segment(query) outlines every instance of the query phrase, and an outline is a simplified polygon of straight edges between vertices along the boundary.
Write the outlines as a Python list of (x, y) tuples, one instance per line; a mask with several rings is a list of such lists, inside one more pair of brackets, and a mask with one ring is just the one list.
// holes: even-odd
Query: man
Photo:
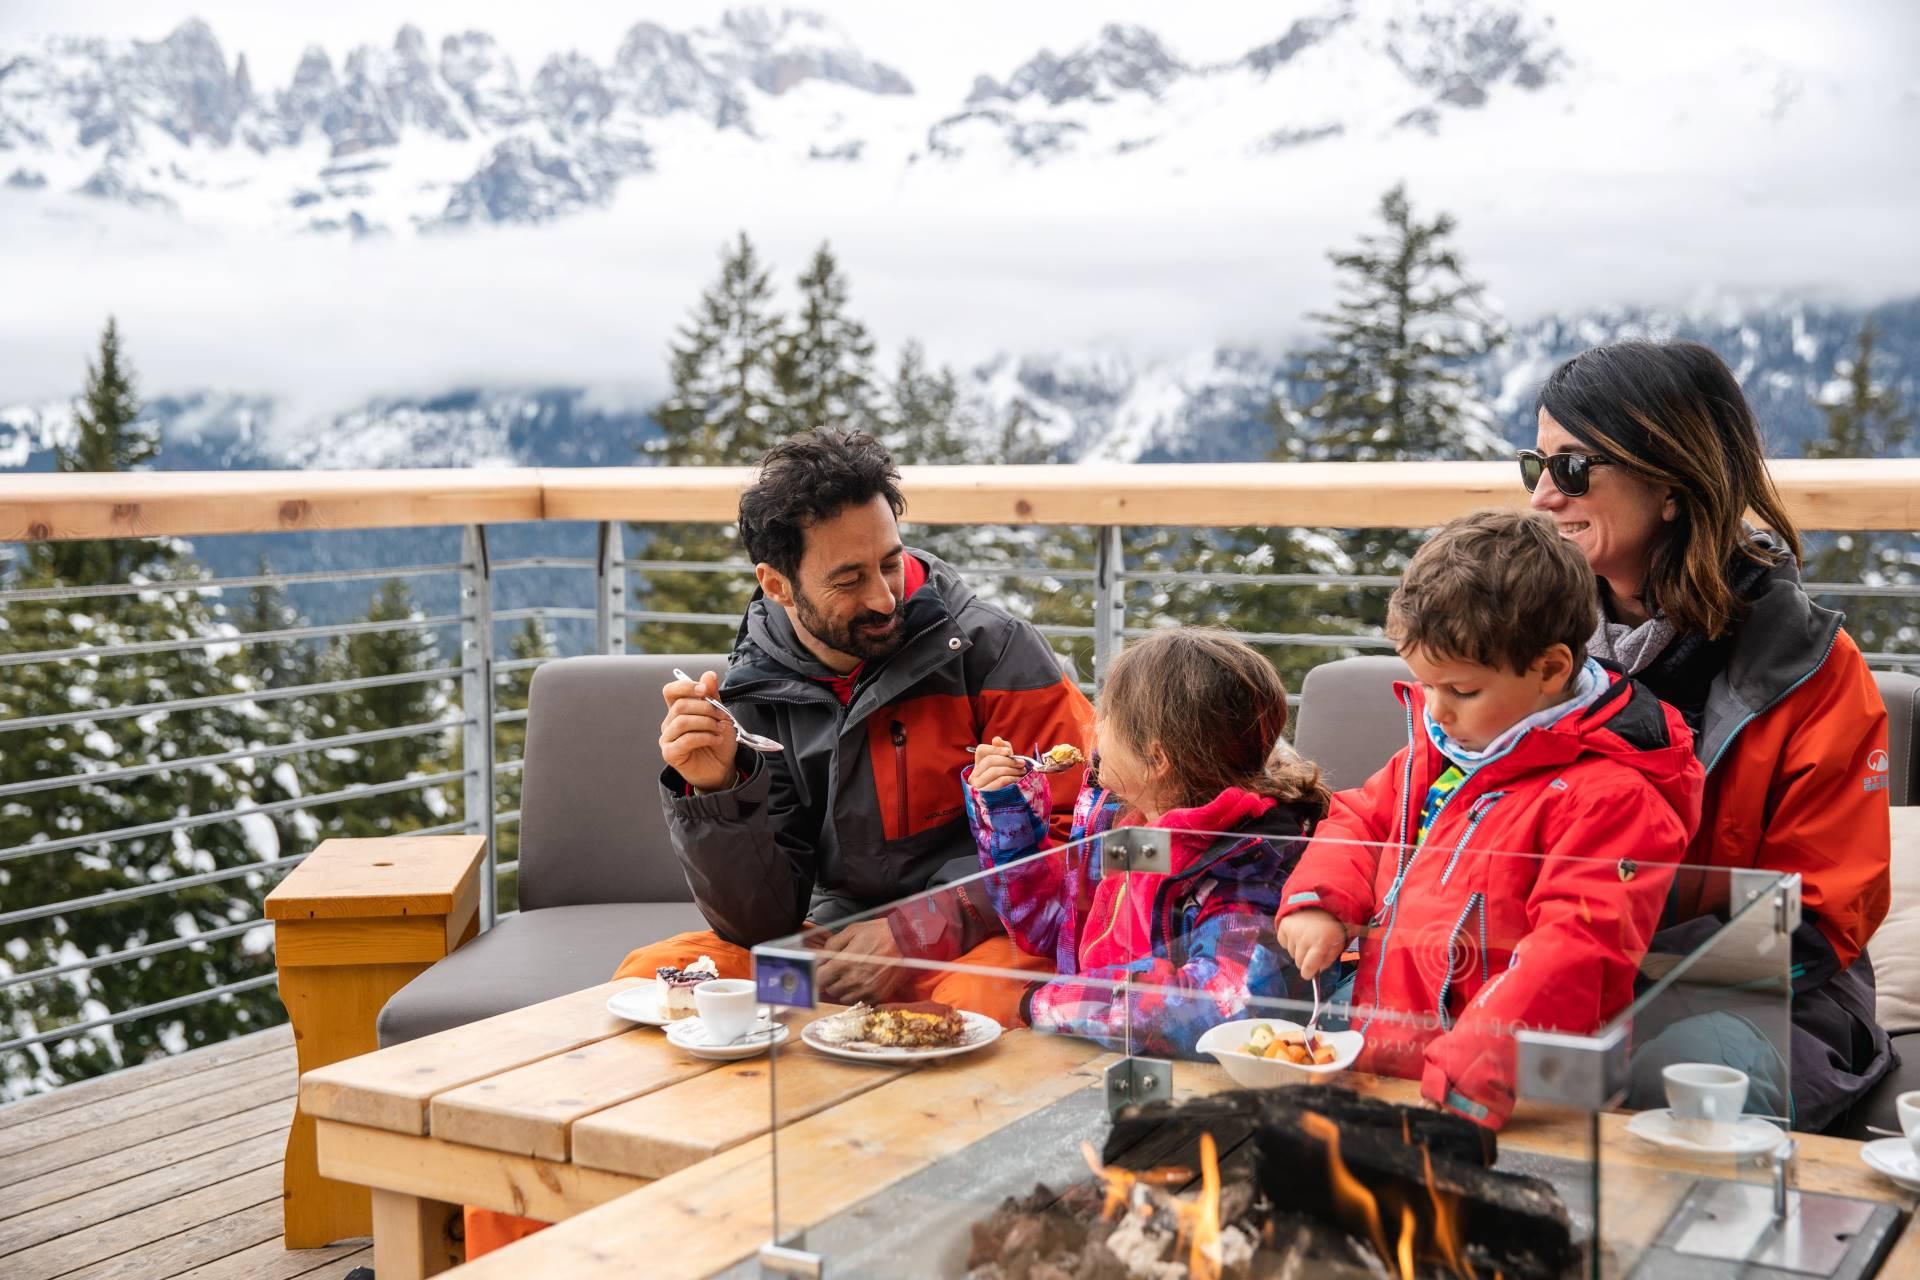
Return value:
[[(724, 975), (747, 975), (751, 945), (799, 931), (806, 922), (828, 926), (980, 872), (958, 781), (973, 744), (999, 737), (1023, 746), (1092, 745), (1093, 710), (1034, 627), (975, 597), (949, 564), (901, 545), (899, 476), (887, 452), (869, 435), (820, 428), (775, 447), (740, 503), (739, 528), (758, 580), (722, 683), (713, 673), (667, 685), (660, 741), (667, 768), (661, 780), (673, 843), (711, 932), (682, 935), (631, 953), (618, 976), (645, 976), (710, 955)], [(1007, 940), (984, 890), (963, 886), (831, 931), (817, 975), (822, 995), (838, 1001), (932, 998), (1014, 1022), (1023, 982), (889, 965), (890, 958), (962, 961), (970, 968), (1042, 969)], [(737, 745), (734, 725), (703, 697), (718, 696), (746, 730), (772, 738), (786, 750), (765, 755)], [(1055, 782), (1057, 836), (1065, 834), (1080, 781), (1077, 770)]]

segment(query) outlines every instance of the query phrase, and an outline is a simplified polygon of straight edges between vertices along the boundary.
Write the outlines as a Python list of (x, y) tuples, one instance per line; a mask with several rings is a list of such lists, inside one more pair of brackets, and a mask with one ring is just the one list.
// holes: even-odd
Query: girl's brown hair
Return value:
[(1652, 550), (1643, 598), (1650, 609), (1665, 613), (1677, 632), (1718, 638), (1745, 614), (1746, 605), (1728, 582), (1736, 557), (1771, 564), (1768, 554), (1749, 537), (1742, 520), (1750, 509), (1796, 559), (1802, 554), (1799, 536), (1768, 473), (1756, 418), (1734, 374), (1713, 350), (1699, 343), (1626, 341), (1591, 349), (1561, 364), (1541, 388), (1536, 405), (1595, 453), (1673, 494), (1679, 515), (1664, 525)]
[(1317, 766), (1277, 751), (1288, 722), (1286, 687), (1268, 661), (1247, 645), (1218, 632), (1184, 626), (1162, 631), (1125, 648), (1110, 667), (1100, 695), (1101, 717), (1143, 759), (1157, 746), (1169, 764), (1169, 808), (1204, 806), (1228, 787), (1237, 787), (1287, 803), (1307, 802), (1323, 815), (1330, 795)]

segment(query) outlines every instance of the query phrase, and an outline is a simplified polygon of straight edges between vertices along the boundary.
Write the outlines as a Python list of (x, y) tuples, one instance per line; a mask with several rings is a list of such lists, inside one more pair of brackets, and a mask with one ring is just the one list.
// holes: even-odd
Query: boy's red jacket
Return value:
[(1423, 730), (1423, 697), (1413, 684), (1395, 685), (1408, 717), (1409, 745), (1360, 788), (1340, 792), (1284, 889), (1278, 918), (1308, 907), (1325, 908), (1353, 930), (1366, 929), (1352, 1001), (1355, 1025), (1368, 1037), (1360, 1068), (1423, 1080), (1423, 1096), (1492, 1127), (1502, 1124), (1514, 1102), (1514, 1031), (1520, 1027), (1590, 1033), (1630, 1004), (1639, 961), (1660, 919), (1674, 871), (1698, 825), (1704, 778), (1683, 719), (1642, 687), (1611, 671), (1611, 685), (1591, 707), (1524, 735), (1509, 754), (1481, 766), (1446, 800), (1418, 849), (1411, 848), (1429, 787), (1449, 763)]

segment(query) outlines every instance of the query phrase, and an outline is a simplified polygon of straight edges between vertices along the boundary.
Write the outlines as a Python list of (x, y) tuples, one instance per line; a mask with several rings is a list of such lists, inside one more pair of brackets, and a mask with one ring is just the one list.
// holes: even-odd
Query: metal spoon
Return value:
[(1321, 1001), (1316, 974), (1310, 981), (1313, 995), (1313, 1008), (1309, 1022), (1303, 1032), (1303, 1043), (1311, 1057), (1314, 1050), (1313, 1034), (1321, 1014)]
[[(784, 751), (783, 745), (774, 740), (744, 729), (733, 714), (716, 698), (701, 695), (702, 700), (722, 712), (734, 726), (738, 743), (754, 751), (764, 753), (775, 753)], [(673, 668), (672, 673), (677, 679), (698, 685), (698, 681), (679, 668)]]
[[(1065, 763), (1060, 763), (1048, 760), (1044, 757), (1012, 753), (1012, 758), (1024, 766), (1030, 771), (1046, 774), (1060, 773), (1086, 763), (1084, 759)], [(977, 749), (972, 746), (962, 746), (970, 753)]]

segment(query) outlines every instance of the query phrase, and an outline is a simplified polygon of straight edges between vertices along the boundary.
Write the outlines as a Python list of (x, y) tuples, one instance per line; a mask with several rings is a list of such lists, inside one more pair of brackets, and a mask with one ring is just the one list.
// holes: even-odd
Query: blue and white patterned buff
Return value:
[(1590, 656), (1583, 667), (1571, 698), (1525, 717), (1501, 733), (1485, 747), (1476, 751), (1458, 745), (1433, 719), (1423, 707), (1424, 726), (1432, 743), (1448, 759), (1469, 775), (1479, 768), (1508, 754), (1528, 732), (1535, 728), (1553, 724), (1590, 706), (1608, 689), (1610, 681), (1606, 670)]

